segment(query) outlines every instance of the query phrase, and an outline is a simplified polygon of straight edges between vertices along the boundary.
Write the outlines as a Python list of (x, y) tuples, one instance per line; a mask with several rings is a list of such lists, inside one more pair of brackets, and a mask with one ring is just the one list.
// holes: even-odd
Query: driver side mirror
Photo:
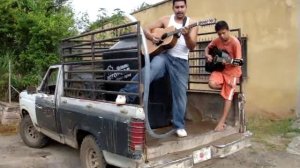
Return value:
[(28, 94), (33, 94), (37, 92), (37, 88), (33, 86), (28, 86), (30, 87), (26, 87), (28, 88), (26, 89)]

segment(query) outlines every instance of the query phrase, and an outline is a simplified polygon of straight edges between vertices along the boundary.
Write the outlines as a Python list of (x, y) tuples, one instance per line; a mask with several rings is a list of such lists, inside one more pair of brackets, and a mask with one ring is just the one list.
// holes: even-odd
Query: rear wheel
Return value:
[(40, 132), (38, 132), (33, 124), (29, 115), (24, 115), (26, 116), (22, 117), (20, 125), (20, 135), (23, 141), (27, 146), (35, 148), (41, 148), (47, 145), (49, 141), (48, 137), (47, 137), (43, 134)]
[(106, 163), (101, 150), (96, 140), (93, 136), (89, 135), (83, 139), (80, 150), (80, 158), (83, 168), (104, 168), (106, 167)]

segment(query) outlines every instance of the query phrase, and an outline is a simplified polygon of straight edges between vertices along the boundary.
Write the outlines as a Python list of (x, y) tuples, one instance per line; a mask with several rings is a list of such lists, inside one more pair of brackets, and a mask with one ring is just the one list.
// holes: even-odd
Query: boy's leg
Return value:
[(223, 76), (221, 72), (215, 71), (213, 72), (212, 72), (209, 79), (209, 83), (208, 84), (211, 89), (214, 89), (221, 90), (224, 82)]
[(230, 100), (228, 100), (224, 99), (224, 105), (222, 117), (220, 118), (218, 123), (214, 130), (217, 131), (222, 131), (224, 130), (226, 126), (225, 122), (227, 117), (228, 116), (232, 101)]
[(226, 125), (225, 123), (231, 107), (233, 95), (235, 90), (237, 79), (238, 78), (226, 75), (223, 74), (224, 79), (224, 83), (222, 89), (221, 94), (224, 99), (224, 104), (222, 117), (220, 119), (215, 129), (215, 131), (222, 131), (225, 129)]

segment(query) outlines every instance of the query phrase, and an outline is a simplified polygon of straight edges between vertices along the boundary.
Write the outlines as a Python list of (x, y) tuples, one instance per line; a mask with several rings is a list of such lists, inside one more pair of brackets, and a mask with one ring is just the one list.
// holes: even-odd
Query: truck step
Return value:
[(214, 158), (219, 157), (219, 158), (223, 158), (244, 148), (247, 147), (251, 146), (250, 138), (252, 137), (252, 133), (248, 131), (244, 133), (238, 133), (231, 135), (227, 137), (222, 138), (212, 143), (213, 149), (212, 147), (213, 152), (212, 153)]

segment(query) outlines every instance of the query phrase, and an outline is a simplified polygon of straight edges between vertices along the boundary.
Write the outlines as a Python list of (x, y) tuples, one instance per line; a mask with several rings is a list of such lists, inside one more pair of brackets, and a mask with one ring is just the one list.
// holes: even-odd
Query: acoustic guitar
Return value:
[[(171, 27), (163, 28), (157, 28), (153, 29), (151, 33), (155, 35), (155, 37), (159, 37), (160, 39), (159, 43), (154, 44), (152, 41), (147, 39), (147, 43), (148, 51), (150, 56), (154, 56), (159, 54), (165, 50), (169, 49), (175, 46), (179, 37), (180, 37), (180, 33), (182, 32), (183, 28), (177, 29), (173, 26), (169, 26)], [(196, 26), (203, 26), (212, 25), (216, 23), (216, 19), (209, 19), (201, 21), (185, 26), (188, 27), (190, 29)], [(142, 51), (143, 56), (144, 55), (144, 51)]]
[(224, 63), (231, 64), (237, 66), (242, 66), (244, 63), (242, 59), (234, 59), (230, 57), (228, 52), (225, 50), (221, 50), (219, 49), (215, 46), (214, 46), (209, 49), (209, 54), (212, 55), (213, 59), (212, 62), (208, 62), (206, 59), (205, 66), (205, 70), (208, 72), (219, 71), (223, 71), (225, 67)]

